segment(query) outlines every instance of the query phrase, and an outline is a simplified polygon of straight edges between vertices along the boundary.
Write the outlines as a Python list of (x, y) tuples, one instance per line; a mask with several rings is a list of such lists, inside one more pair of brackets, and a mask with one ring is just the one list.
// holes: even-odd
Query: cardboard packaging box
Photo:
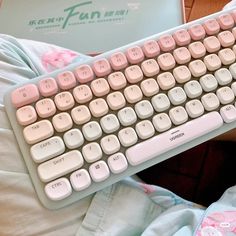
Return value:
[(119, 47), (178, 25), (185, 22), (183, 6), (183, 1), (179, 0), (78, 0), (39, 0), (2, 0), (0, 11), (0, 33), (7, 34), (20, 38), (35, 40), (59, 45), (88, 55), (95, 54), (110, 50)]

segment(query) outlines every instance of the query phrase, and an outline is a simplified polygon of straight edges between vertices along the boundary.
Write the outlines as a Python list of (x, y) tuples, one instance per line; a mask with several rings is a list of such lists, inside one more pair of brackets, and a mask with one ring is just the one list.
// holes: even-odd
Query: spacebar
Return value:
[(214, 112), (209, 113), (188, 122), (172, 129), (166, 132), (156, 136), (150, 139), (137, 144), (137, 145), (131, 147), (126, 150), (126, 156), (130, 164), (134, 166), (138, 165), (146, 161), (156, 157), (168, 151), (199, 137), (216, 129), (223, 125), (223, 121), (219, 113), (214, 111)]

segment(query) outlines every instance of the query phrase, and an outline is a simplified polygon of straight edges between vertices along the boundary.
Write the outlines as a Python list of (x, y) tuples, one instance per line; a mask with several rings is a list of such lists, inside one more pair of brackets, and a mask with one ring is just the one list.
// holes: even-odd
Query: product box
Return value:
[(77, 51), (86, 54), (95, 54), (110, 50), (154, 34), (183, 23), (185, 22), (183, 0), (90, 0), (39, 0), (1, 0), (0, 15), (0, 33), (7, 34), (20, 38), (35, 40), (51, 43)]

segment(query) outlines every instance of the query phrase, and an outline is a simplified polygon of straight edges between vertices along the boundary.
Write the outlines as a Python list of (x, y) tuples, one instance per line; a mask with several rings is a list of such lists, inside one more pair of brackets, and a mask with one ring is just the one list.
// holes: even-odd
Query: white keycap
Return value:
[(204, 95), (203, 95), (201, 99), (201, 101), (204, 107), (207, 111), (212, 111), (218, 108), (220, 104), (218, 97), (213, 93), (209, 93)]
[(117, 91), (116, 92), (110, 93), (107, 97), (107, 102), (109, 106), (112, 110), (116, 110), (120, 109), (124, 107), (126, 103), (125, 99), (122, 93)]
[(75, 128), (70, 130), (65, 133), (64, 132), (63, 138), (66, 145), (69, 149), (72, 149), (80, 147), (84, 142), (84, 138), (81, 131), (80, 130)]
[(201, 136), (216, 129), (217, 129), (223, 125), (223, 120), (218, 112), (211, 112), (177, 127), (170, 130), (138, 144), (131, 147), (126, 150), (126, 156), (129, 163), (134, 166), (138, 165), (154, 158), (170, 150), (188, 142)]
[(135, 109), (137, 116), (141, 119), (145, 119), (153, 115), (154, 110), (151, 104), (148, 100), (144, 100), (139, 102), (135, 105)]
[(206, 65), (200, 60), (196, 60), (189, 63), (189, 68), (191, 72), (194, 77), (199, 77), (205, 74), (207, 70)]
[(125, 128), (119, 131), (118, 136), (121, 143), (124, 147), (127, 147), (132, 145), (136, 143), (138, 139), (137, 135), (134, 129), (130, 127), (126, 127), (128, 128)]
[(124, 94), (126, 98), (129, 103), (135, 103), (141, 100), (143, 96), (141, 89), (136, 85), (132, 85), (130, 86), (125, 88), (124, 93)]
[(170, 72), (165, 72), (157, 76), (157, 81), (159, 85), (162, 90), (167, 90), (174, 87), (176, 82), (173, 76)]
[(33, 144), (41, 141), (52, 136), (54, 132), (53, 126), (52, 125), (50, 121), (46, 120), (42, 120), (28, 126), (24, 128), (23, 133), (25, 139), (28, 144)]
[(53, 115), (52, 121), (53, 125), (57, 132), (63, 132), (72, 128), (73, 123), (71, 118), (69, 114), (65, 112), (63, 112), (58, 114), (54, 116)]
[(99, 161), (97, 162), (92, 164), (89, 168), (89, 172), (94, 182), (99, 182), (103, 181), (109, 177), (110, 176), (110, 172), (108, 167), (106, 163), (103, 161)]
[(113, 90), (119, 90), (125, 87), (127, 83), (127, 81), (123, 73), (119, 71), (112, 73), (108, 76), (108, 81), (110, 85)]
[(145, 96), (149, 97), (154, 95), (158, 93), (159, 91), (159, 87), (156, 81), (152, 78), (148, 79), (147, 79), (141, 82), (140, 86), (142, 91)]
[(220, 68), (222, 69), (217, 70), (214, 75), (215, 75), (215, 77), (217, 80), (219, 84), (223, 86), (228, 84), (231, 83), (232, 79), (232, 76), (229, 70), (225, 68)]
[(91, 112), (94, 117), (100, 117), (106, 114), (107, 114), (108, 110), (109, 110), (108, 106), (106, 102), (103, 98), (98, 98), (94, 100), (89, 103), (89, 108)]
[(114, 135), (109, 135), (104, 137), (103, 137), (100, 142), (100, 144), (104, 153), (108, 155), (110, 155), (114, 153), (115, 153), (120, 150), (120, 144), (118, 138)]
[(181, 87), (175, 87), (168, 91), (168, 96), (170, 100), (173, 105), (179, 105), (183, 103), (187, 98), (187, 97), (184, 91)]
[(73, 107), (75, 103), (74, 99), (71, 93), (66, 91), (62, 92), (58, 94), (54, 97), (54, 101), (56, 105), (57, 108), (62, 111), (65, 111)]
[(215, 77), (211, 74), (207, 74), (203, 76), (202, 76), (199, 81), (202, 87), (205, 92), (209, 92), (215, 90), (217, 88), (218, 84), (218, 83)]
[(149, 120), (144, 120), (136, 124), (135, 129), (140, 139), (145, 139), (149, 138), (153, 136), (155, 132), (155, 130), (152, 124)]
[(87, 170), (83, 169), (81, 169), (72, 173), (70, 177), (71, 184), (74, 190), (77, 191), (81, 191), (87, 188), (91, 185), (91, 179)]
[(229, 68), (230, 73), (231, 73), (233, 78), (236, 79), (236, 63), (232, 64)]
[(189, 98), (195, 98), (201, 95), (202, 93), (202, 88), (199, 82), (195, 80), (193, 80), (188, 82), (184, 85), (184, 89), (186, 93)]
[(220, 88), (216, 91), (217, 97), (218, 97), (221, 104), (228, 104), (232, 102), (235, 98), (233, 91), (230, 87), (224, 86), (226, 87), (222, 87)]
[(124, 108), (118, 112), (118, 117), (120, 122), (123, 126), (127, 126), (131, 125), (135, 123), (137, 119), (136, 113), (134, 112), (133, 108), (129, 107), (126, 107)]
[(79, 168), (83, 165), (84, 162), (82, 156), (80, 152), (76, 150), (73, 150), (62, 155), (47, 161), (43, 163), (38, 166), (38, 172), (40, 179), (44, 182), (48, 182), (64, 175), (70, 172)]
[(209, 71), (214, 71), (220, 68), (222, 64), (220, 58), (215, 54), (211, 54), (204, 57), (204, 62), (206, 66)]
[(125, 76), (129, 83), (134, 84), (132, 83), (137, 83), (143, 79), (143, 73), (141, 69), (138, 65), (134, 65), (127, 67), (125, 70)]
[(151, 101), (154, 108), (157, 112), (161, 112), (166, 110), (170, 107), (170, 103), (169, 98), (165, 95), (167, 94), (161, 93), (156, 95), (152, 98), (152, 100)]
[(234, 106), (230, 104), (231, 105), (227, 105), (223, 107), (221, 107), (220, 112), (221, 115), (224, 121), (224, 122), (229, 123), (230, 123), (236, 120), (236, 110), (235, 106)]
[(83, 134), (86, 140), (91, 141), (93, 141), (99, 138), (100, 136), (101, 138), (102, 132), (101, 128), (99, 124), (99, 123), (95, 121), (92, 121), (88, 123), (83, 126), (82, 129)]
[(71, 185), (70, 184), (67, 178), (61, 178), (49, 183), (45, 186), (45, 192), (48, 198), (54, 201), (58, 201), (63, 199), (71, 195), (72, 191)]
[(96, 161), (102, 158), (102, 152), (101, 148), (98, 143), (94, 142), (90, 143), (89, 143), (84, 146), (83, 145), (82, 152), (83, 156), (85, 160), (89, 163), (95, 162)]
[(195, 118), (201, 116), (204, 112), (204, 108), (202, 104), (199, 100), (195, 99), (190, 101), (185, 104), (185, 108), (188, 114), (191, 118)]
[(148, 60), (143, 61), (141, 65), (142, 70), (145, 76), (147, 77), (151, 77), (158, 74), (160, 70), (159, 66), (156, 60), (152, 59), (148, 59)]
[(118, 153), (114, 154), (108, 158), (108, 165), (112, 173), (116, 174), (120, 173), (124, 171), (128, 168), (128, 164), (126, 159), (123, 153)]
[(229, 65), (235, 62), (236, 58), (235, 54), (232, 49), (228, 48), (223, 48), (225, 49), (220, 50), (218, 54), (218, 55), (220, 59), (224, 65)]
[(82, 124), (86, 123), (87, 122), (91, 119), (91, 115), (89, 110), (87, 106), (83, 105), (80, 105), (72, 109), (71, 114), (72, 118), (75, 123), (79, 125)]
[(231, 85), (231, 89), (233, 90), (235, 97), (236, 95), (236, 82), (233, 82)]
[(181, 106), (179, 106), (172, 108), (169, 112), (169, 116), (171, 120), (175, 125), (179, 125), (182, 124), (188, 120), (188, 115), (185, 109)]
[(183, 65), (181, 66), (179, 66), (174, 69), (173, 72), (174, 77), (178, 83), (184, 83), (190, 80), (191, 78), (191, 73), (188, 68), (187, 66)]
[(168, 130), (171, 126), (171, 121), (169, 117), (166, 113), (160, 113), (156, 115), (155, 115), (152, 120), (153, 124), (155, 128), (158, 132), (162, 132)]
[(110, 89), (109, 85), (106, 79), (102, 78), (98, 78), (98, 79), (92, 81), (90, 86), (94, 95), (98, 97), (101, 97), (109, 93)]
[(57, 136), (55, 136), (53, 137), (48, 139), (40, 142), (34, 145), (30, 148), (30, 152), (32, 157), (35, 162), (39, 163), (45, 161), (61, 154), (65, 151), (65, 146), (61, 138)]
[(115, 115), (113, 114), (109, 114), (105, 116), (100, 119), (100, 124), (104, 132), (108, 134), (111, 133), (112, 133), (118, 130), (120, 126), (119, 121)]

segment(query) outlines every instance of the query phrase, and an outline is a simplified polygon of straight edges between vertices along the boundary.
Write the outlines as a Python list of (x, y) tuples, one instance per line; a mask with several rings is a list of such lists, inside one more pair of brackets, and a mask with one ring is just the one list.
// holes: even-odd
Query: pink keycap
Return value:
[(192, 43), (191, 43), (188, 48), (193, 58), (199, 58), (203, 57), (206, 53), (206, 49), (202, 42), (197, 41)]
[(208, 19), (210, 20), (206, 20), (203, 25), (205, 30), (208, 35), (212, 35), (217, 34), (220, 30), (220, 26), (216, 19)]
[(236, 28), (235, 26), (232, 30), (232, 32), (235, 38), (236, 38)]
[(70, 89), (76, 86), (76, 80), (74, 74), (70, 71), (66, 71), (64, 72), (63, 72), (57, 75), (57, 81), (60, 88), (64, 90)]
[(225, 31), (223, 31), (218, 34), (218, 38), (220, 42), (223, 47), (229, 47), (233, 45), (234, 45), (235, 41), (235, 39), (233, 33), (230, 32), (232, 31), (227, 30)]
[(143, 50), (146, 57), (149, 58), (154, 57), (160, 54), (160, 48), (158, 44), (155, 40), (150, 40), (146, 42), (145, 42), (143, 46)]
[(113, 69), (115, 70), (119, 70), (123, 69), (127, 67), (128, 63), (127, 59), (124, 53), (122, 52), (118, 52), (113, 54), (112, 54), (110, 58), (110, 63)]
[(213, 53), (218, 51), (219, 50), (221, 46), (220, 42), (217, 37), (213, 36), (210, 36), (206, 38), (203, 41), (203, 43), (206, 49), (209, 53)]
[(191, 55), (189, 51), (186, 47), (180, 47), (178, 48), (173, 51), (173, 55), (175, 59), (178, 64), (184, 64), (190, 61), (191, 59)]
[(37, 115), (35, 110), (33, 106), (29, 105), (22, 107), (17, 110), (16, 115), (17, 119), (19, 124), (23, 125), (23, 126), (31, 124), (37, 120)]
[(175, 48), (176, 44), (175, 41), (171, 35), (163, 35), (165, 36), (161, 36), (158, 41), (160, 47), (162, 51), (167, 52)]
[(94, 73), (92, 69), (89, 65), (82, 65), (78, 66), (75, 70), (75, 75), (77, 79), (80, 83), (86, 83), (94, 79)]
[(236, 22), (236, 10), (233, 10), (231, 13), (232, 16), (235, 22)]
[(54, 78), (46, 78), (41, 80), (40, 80), (38, 85), (40, 93), (45, 97), (51, 96), (56, 94), (58, 91), (58, 87), (56, 82)]
[(11, 97), (12, 103), (16, 108), (22, 107), (22, 106), (30, 104), (38, 100), (40, 96), (39, 93), (37, 86), (34, 84), (28, 84), (16, 89), (11, 93)]
[(135, 46), (133, 47), (132, 47), (128, 49), (126, 54), (129, 62), (132, 64), (136, 64), (144, 60), (144, 54), (142, 50), (139, 46)]
[(111, 68), (110, 64), (107, 59), (103, 58), (104, 59), (98, 59), (98, 60), (94, 62), (93, 67), (95, 73), (97, 77), (100, 77), (108, 75), (110, 72), (111, 74)]
[(38, 114), (41, 118), (46, 118), (51, 116), (55, 114), (56, 112), (56, 108), (54, 103), (52, 99), (48, 98), (45, 98), (40, 100), (36, 103), (35, 107)]
[(177, 31), (173, 34), (173, 37), (175, 40), (178, 46), (182, 46), (187, 45), (190, 43), (191, 39), (191, 38), (188, 32), (186, 31), (188, 30), (182, 29)]
[(158, 58), (157, 60), (159, 65), (161, 69), (165, 71), (165, 70), (169, 70), (173, 68), (174, 68), (176, 63), (174, 58), (171, 53), (163, 53), (165, 54), (161, 54)]
[(135, 83), (136, 83), (142, 80), (143, 78), (143, 73), (141, 69), (138, 65), (133, 65), (131, 66), (126, 68), (125, 71), (125, 75), (130, 84)]
[(73, 93), (74, 97), (77, 102), (77, 103), (82, 104), (83, 104), (91, 100), (93, 96), (92, 92), (89, 86), (87, 85), (80, 85), (78, 86), (73, 89)]
[(229, 14), (225, 14), (221, 15), (218, 17), (218, 21), (220, 25), (220, 27), (224, 30), (232, 28), (234, 25), (234, 21), (233, 17)]
[(199, 40), (204, 38), (206, 33), (202, 25), (198, 24), (196, 24), (189, 28), (189, 34), (190, 34), (192, 39), (195, 40)]

